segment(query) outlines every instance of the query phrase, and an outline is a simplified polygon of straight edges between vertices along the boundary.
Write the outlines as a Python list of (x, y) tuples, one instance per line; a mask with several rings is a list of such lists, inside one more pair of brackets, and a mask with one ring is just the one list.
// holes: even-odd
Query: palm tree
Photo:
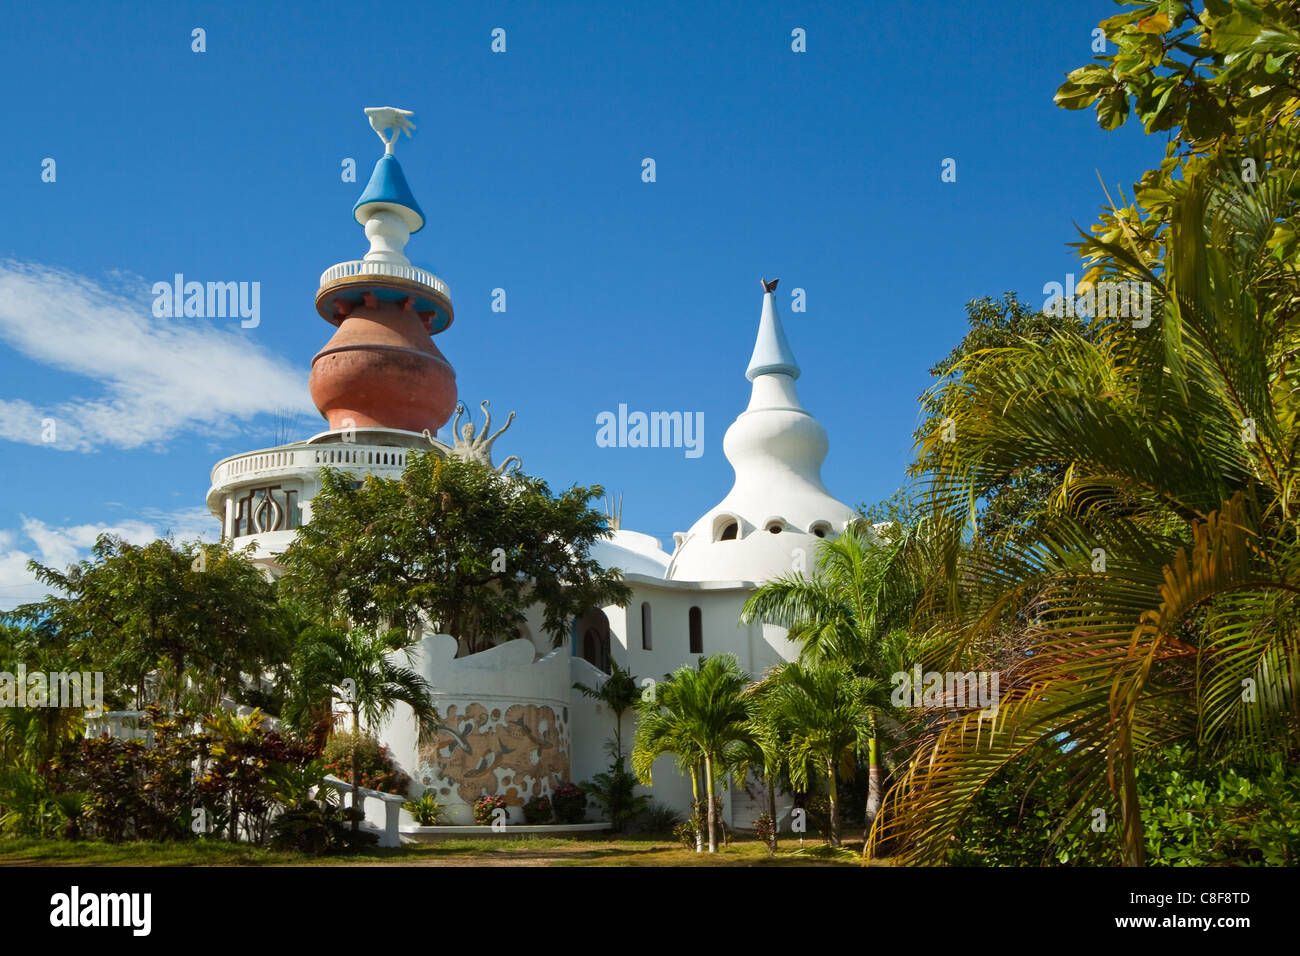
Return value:
[[(778, 841), (776, 791), (783, 771), (786, 767), (786, 756), (779, 729), (759, 706), (751, 706), (749, 722), (750, 735), (747, 739), (737, 742), (728, 750), (727, 763), (735, 770), (738, 786), (743, 786), (745, 777), (751, 767), (759, 768), (767, 792), (768, 808), (767, 812), (772, 824), (771, 851), (776, 852)], [(744, 694), (752, 699), (762, 686), (761, 682), (746, 688)]]
[[(671, 675), (666, 675), (665, 680), (656, 686), (653, 696), (644, 698), (639, 705), (639, 719), (631, 756), (632, 769), (639, 781), (648, 786), (653, 785), (652, 772), (653, 763), (662, 756), (675, 754), (678, 771), (690, 777), (692, 791), (692, 812), (697, 818), (700, 805), (699, 770), (701, 759), (697, 744), (685, 733), (685, 722), (672, 706), (665, 705), (659, 693), (671, 682)], [(703, 852), (703, 829), (696, 827), (696, 851)]]
[(621, 722), (624, 713), (637, 704), (641, 697), (641, 692), (632, 673), (618, 664), (612, 663), (612, 672), (598, 688), (593, 689), (581, 683), (575, 682), (572, 687), (588, 697), (599, 701), (609, 707), (614, 714), (616, 719), (615, 752), (615, 761), (622, 761), (623, 751), (621, 741)]
[(1296, 688), (1300, 675), (1300, 541), (1297, 524), (1300, 430), (1296, 359), (1300, 352), (1293, 231), (1300, 175), (1296, 149), (1261, 140), (1256, 146), (1271, 160), (1255, 183), (1243, 183), (1235, 157), (1194, 167), (1170, 200), (1162, 259), (1152, 259), (1134, 242), (1086, 238), (1083, 252), (1094, 259), (1093, 280), (1150, 283), (1154, 322), (1144, 328), (1110, 318), (1092, 342), (1073, 335), (974, 353), (957, 365), (935, 392), (959, 439), (926, 438), (914, 471), (926, 477), (928, 502), (949, 541), (968, 537), (976, 505), (1023, 467), (1065, 466), (1047, 513), (1011, 543), (976, 540), (946, 576), (965, 598), (936, 628), (951, 643), (955, 660), (983, 646), (1013, 617), (1029, 638), (1021, 663), (1003, 688), (995, 722), (970, 714), (945, 726), (890, 793), (871, 840), (898, 835), (908, 862), (941, 862), (974, 795), (1006, 764), (1021, 761), (1067, 766), (1081, 785), (1072, 812), (1109, 804), (1119, 813), (1115, 853), (1127, 866), (1145, 863), (1144, 831), (1137, 801), (1136, 764), (1143, 753), (1181, 740), (1212, 756), (1231, 750), (1258, 760), (1300, 744)]
[[(431, 685), (412, 669), (397, 664), (394, 660), (399, 653), (408, 657), (417, 640), (407, 630), (391, 629), (378, 633), (361, 628), (315, 627), (304, 632), (293, 663), (294, 690), (288, 710), (292, 718), (303, 720), (322, 699), (345, 704), (351, 712), (351, 727), (354, 740), (351, 762), (352, 806), (357, 807), (360, 771), (358, 745), (363, 717), (367, 728), (374, 727), (388, 717), (399, 702), (411, 707), (421, 731), (437, 721), (437, 712), (430, 699)], [(352, 827), (355, 832), (359, 826), (359, 816), (353, 813)]]
[(831, 846), (841, 846), (838, 777), (852, 778), (858, 757), (868, 752), (869, 743), (877, 738), (875, 711), (887, 705), (888, 685), (882, 681), (859, 677), (845, 664), (828, 662), (806, 665), (796, 661), (777, 666), (765, 677), (755, 692), (756, 707), (769, 739), (781, 742), (793, 787), (807, 791), (815, 776), (825, 776), (829, 788)]
[[(924, 608), (928, 571), (938, 560), (928, 523), (921, 521), (910, 527), (879, 527), (873, 530), (863, 520), (850, 525), (838, 538), (820, 542), (813, 576), (791, 575), (767, 582), (746, 601), (740, 618), (745, 622), (761, 621), (787, 627), (789, 639), (800, 646), (799, 660), (805, 664), (834, 663), (848, 667), (856, 676), (873, 683), (887, 680), (893, 673), (906, 668), (907, 639), (919, 608)], [(865, 743), (869, 777), (866, 824), (869, 829), (882, 801), (879, 740), (875, 730)], [(888, 702), (879, 709), (872, 708), (870, 726), (879, 729)]]
[(641, 701), (641, 717), (633, 750), (633, 769), (642, 783), (651, 784), (651, 767), (656, 758), (666, 753), (677, 753), (679, 764), (691, 766), (692, 786), (698, 806), (699, 790), (694, 763), (703, 762), (709, 853), (717, 851), (717, 815), (714, 801), (716, 768), (724, 765), (728, 747), (751, 736), (748, 726), (749, 706), (742, 694), (749, 680), (734, 655), (715, 655), (701, 658), (696, 666), (684, 665), (657, 685), (653, 699)]

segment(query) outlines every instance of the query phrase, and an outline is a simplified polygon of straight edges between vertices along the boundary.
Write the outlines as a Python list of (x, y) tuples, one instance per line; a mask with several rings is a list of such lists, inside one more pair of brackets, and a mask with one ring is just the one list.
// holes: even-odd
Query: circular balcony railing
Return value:
[(319, 285), (322, 287), (341, 279), (367, 275), (393, 278), (416, 282), (430, 287), (443, 296), (450, 298), (449, 288), (445, 282), (429, 271), (409, 264), (405, 265), (379, 261), (353, 260), (334, 265), (322, 274)]

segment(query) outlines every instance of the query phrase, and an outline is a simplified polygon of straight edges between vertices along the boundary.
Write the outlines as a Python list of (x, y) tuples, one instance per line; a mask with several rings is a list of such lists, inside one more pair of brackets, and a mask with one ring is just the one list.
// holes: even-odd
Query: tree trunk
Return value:
[(181, 655), (173, 655), (174, 685), (172, 697), (172, 715), (174, 716), (180, 709), (183, 684), (184, 666), (184, 657)]
[(833, 761), (827, 760), (829, 786), (830, 843), (833, 848), (841, 846), (840, 833), (838, 798), (836, 775)]
[(353, 715), (353, 736), (351, 758), (351, 765), (352, 785), (351, 789), (352, 801), (352, 814), (351, 829), (355, 834), (359, 829), (359, 817), (357, 813), (359, 790), (359, 705), (354, 703), (352, 707)]
[(703, 834), (702, 825), (703, 821), (700, 812), (699, 783), (698, 785), (699, 770), (698, 765), (693, 765), (691, 769), (691, 778), (693, 799), (692, 806), (692, 814), (698, 823), (695, 828), (696, 840), (696, 853), (703, 852)]
[(776, 775), (772, 774), (767, 778), (769, 813), (772, 823), (771, 847), (773, 852), (776, 852), (778, 844), (777, 812), (775, 791), (776, 783)]
[(714, 800), (714, 783), (712, 757), (707, 751), (704, 757), (705, 761), (707, 813), (709, 844), (709, 853), (716, 853), (717, 849), (716, 811)]
[(865, 859), (871, 830), (876, 816), (878, 815), (881, 803), (881, 787), (880, 770), (878, 764), (878, 743), (877, 738), (871, 737), (868, 743), (869, 754), (868, 793), (866, 805), (863, 854)]

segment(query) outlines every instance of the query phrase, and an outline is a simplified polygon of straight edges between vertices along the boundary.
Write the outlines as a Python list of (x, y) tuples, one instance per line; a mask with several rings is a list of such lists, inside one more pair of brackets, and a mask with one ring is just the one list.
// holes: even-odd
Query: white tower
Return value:
[[(687, 533), (675, 535), (677, 545), (666, 577), (678, 580), (735, 580), (760, 582), (801, 570), (812, 571), (817, 540), (837, 535), (855, 515), (854, 510), (831, 496), (821, 480), (821, 466), (829, 450), (826, 429), (801, 406), (794, 384), (801, 371), (788, 344), (778, 315), (774, 294), (778, 280), (763, 281), (764, 295), (757, 341), (745, 376), (752, 384), (749, 406), (726, 431), (723, 450), (736, 475), (729, 495), (697, 521)], [(795, 549), (801, 549), (803, 560), (801, 568)]]

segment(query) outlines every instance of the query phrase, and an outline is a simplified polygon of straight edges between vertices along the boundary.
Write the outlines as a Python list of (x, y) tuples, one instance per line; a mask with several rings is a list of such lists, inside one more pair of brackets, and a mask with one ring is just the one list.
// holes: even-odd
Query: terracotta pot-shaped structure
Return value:
[(434, 434), (449, 419), (458, 402), (454, 369), (430, 339), (450, 327), (454, 317), (448, 285), (433, 273), (412, 264), (403, 251), (409, 237), (423, 228), (426, 222), (393, 151), (397, 136), (410, 112), (379, 107), (366, 111), (386, 148), (353, 211), (355, 220), (363, 225), (371, 247), (363, 259), (340, 262), (323, 273), (316, 296), (316, 311), (338, 330), (313, 360), (309, 385), (312, 399), (333, 430), (376, 427)]
[(376, 301), (373, 306), (356, 307), (340, 324), (336, 333), (314, 359), (309, 384), (313, 401), (333, 430), (355, 427), (382, 427), (434, 433), (449, 420), (458, 400), (455, 372), (429, 337), (428, 327), (418, 314), (395, 303)]

